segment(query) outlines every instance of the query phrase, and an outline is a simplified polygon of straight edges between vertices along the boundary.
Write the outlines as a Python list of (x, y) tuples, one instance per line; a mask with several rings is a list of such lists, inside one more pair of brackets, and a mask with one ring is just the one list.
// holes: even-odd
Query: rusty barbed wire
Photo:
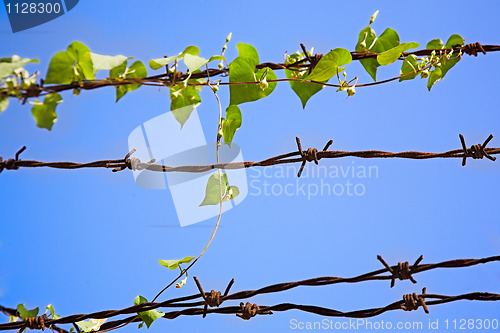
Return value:
[(16, 154), (14, 159), (3, 160), (0, 156), (0, 173), (4, 170), (16, 170), (22, 167), (47, 167), (61, 169), (102, 168), (111, 168), (113, 172), (120, 171), (125, 169), (136, 170), (147, 170), (159, 172), (182, 172), (199, 173), (217, 169), (237, 169), (261, 166), (262, 167), (281, 164), (302, 162), (297, 176), (300, 177), (306, 163), (313, 161), (317, 164), (320, 159), (327, 158), (355, 157), (362, 158), (393, 158), (416, 159), (447, 158), (462, 158), (462, 165), (466, 166), (466, 158), (481, 159), (485, 157), (495, 162), (496, 158), (490, 155), (500, 154), (500, 148), (487, 148), (486, 145), (493, 139), (492, 134), (481, 144), (473, 145), (467, 149), (463, 135), (458, 134), (463, 148), (440, 153), (409, 151), (396, 153), (376, 150), (362, 151), (326, 151), (334, 141), (332, 139), (327, 143), (323, 150), (319, 151), (315, 148), (302, 149), (300, 138), (296, 138), (298, 150), (293, 152), (276, 156), (257, 162), (239, 162), (221, 163), (209, 165), (168, 166), (154, 163), (154, 159), (146, 163), (141, 162), (138, 158), (129, 158), (136, 150), (131, 151), (122, 159), (96, 161), (87, 163), (67, 162), (45, 162), (33, 160), (22, 160), (18, 157), (27, 147), (21, 148)]
[[(118, 86), (130, 84), (134, 84), (158, 86), (169, 86), (188, 78), (192, 79), (209, 78), (221, 75), (227, 75), (229, 72), (229, 68), (211, 68), (198, 73), (180, 72), (167, 73), (141, 78), (128, 78), (116, 80), (109, 79), (93, 80), (85, 80), (68, 84), (57, 84), (44, 86), (43, 80), (38, 84), (33, 85), (25, 89), (19, 89), (24, 104), (29, 98), (34, 98), (46, 94), (59, 92), (76, 89), (87, 90), (91, 90), (108, 86)], [(453, 48), (439, 49), (424, 49), (415, 51), (403, 52), (400, 60), (409, 55), (424, 56), (429, 56), (433, 54), (440, 56), (453, 52), (453, 54), (466, 54), (476, 56), (480, 53), (486, 54), (490, 52), (500, 51), (500, 45), (482, 45), (478, 42), (460, 46), (454, 46)], [(255, 65), (257, 69), (268, 68), (275, 70), (287, 69), (292, 70), (301, 70), (313, 68), (321, 58), (321, 54), (310, 55), (306, 52), (307, 57), (292, 64), (268, 62)], [(376, 53), (365, 50), (363, 51), (351, 51), (352, 60), (360, 60), (378, 57), (378, 53)], [(389, 82), (400, 77), (368, 84), (358, 84), (357, 87), (368, 86)], [(6, 89), (0, 88), (0, 97), (5, 96), (19, 98), (18, 95), (9, 95)], [(328, 85), (330, 86), (341, 87), (338, 85)], [(281, 79), (277, 81), (288, 80), (286, 79)], [(322, 84), (319, 81), (314, 83)], [(267, 80), (273, 82), (276, 80)], [(223, 84), (231, 84), (227, 82)]]
[[(427, 294), (424, 287), (421, 294), (412, 293), (403, 295), (402, 300), (397, 301), (383, 307), (344, 312), (329, 308), (317, 306), (288, 303), (282, 303), (270, 306), (253, 304), (248, 301), (245, 305), (242, 301), (239, 306), (229, 306), (206, 310), (202, 308), (191, 307), (182, 310), (166, 312), (163, 316), (164, 319), (174, 319), (183, 315), (188, 316), (201, 315), (205, 313), (233, 314), (245, 320), (248, 320), (257, 315), (272, 315), (273, 311), (282, 312), (292, 310), (297, 310), (323, 316), (333, 317), (354, 318), (367, 318), (376, 316), (389, 311), (399, 310), (410, 311), (416, 310), (420, 307), (423, 307), (425, 313), (429, 313), (429, 306), (453, 302), (461, 300), (488, 301), (500, 301), (500, 294), (484, 292), (476, 292), (452, 296), (436, 294)], [(136, 315), (124, 319), (107, 322), (101, 325), (98, 331), (107, 331), (121, 327), (125, 324), (143, 321), (140, 317)], [(15, 324), (22, 330), (27, 327), (27, 323), (38, 318), (27, 318), (27, 320), (8, 324)], [(51, 328), (56, 326), (50, 322), (60, 322), (60, 320), (49, 320), (44, 324)], [(12, 330), (18, 328), (7, 328), (7, 324), (0, 324), (0, 330)], [(60, 333), (68, 333), (65, 330), (57, 327)], [(41, 329), (38, 325), (30, 329)]]
[[(391, 288), (396, 278), (401, 280), (410, 279), (413, 283), (417, 283), (412, 275), (422, 272), (439, 268), (462, 268), (491, 262), (500, 261), (500, 256), (495, 256), (477, 259), (457, 259), (431, 264), (420, 264), (423, 258), (421, 255), (410, 268), (408, 262), (390, 266), (380, 256), (376, 257), (383, 264), (384, 268), (350, 278), (334, 277), (321, 277), (292, 282), (274, 284), (255, 290), (247, 290), (228, 294), (229, 290), (234, 283), (234, 279), (230, 281), (223, 296), (218, 291), (204, 292), (197, 278), (194, 278), (200, 292), (193, 295), (170, 299), (159, 303), (145, 303), (118, 310), (109, 310), (86, 314), (78, 314), (62, 317), (56, 320), (44, 318), (45, 327), (63, 324), (73, 324), (78, 321), (89, 319), (101, 319), (114, 317), (120, 315), (135, 314), (124, 319), (107, 322), (102, 325), (100, 330), (108, 330), (132, 322), (142, 321), (135, 313), (160, 308), (185, 308), (165, 313), (164, 318), (173, 319), (183, 315), (205, 315), (210, 313), (233, 314), (238, 314), (244, 319), (249, 319), (253, 315), (268, 314), (272, 311), (285, 311), (294, 309), (320, 315), (338, 317), (362, 318), (375, 316), (387, 311), (400, 309), (408, 311), (417, 309), (421, 305), (425, 310), (427, 306), (462, 300), (495, 301), (500, 300), (500, 294), (480, 292), (471, 293), (455, 296), (428, 294), (423, 290), (422, 294), (410, 294), (403, 296), (403, 299), (380, 308), (345, 312), (323, 307), (285, 303), (269, 306), (259, 305), (249, 302), (235, 306), (219, 307), (224, 301), (241, 301), (262, 294), (275, 293), (284, 291), (301, 286), (321, 286), (342, 283), (356, 283), (373, 280), (391, 280)], [(0, 324), (0, 330), (13, 330), (27, 327), (25, 321), (19, 321), (4, 324)], [(0, 306), (0, 310), (8, 316), (18, 315), (16, 310)], [(192, 301), (201, 298), (201, 301)], [(407, 272), (402, 274), (402, 270)]]

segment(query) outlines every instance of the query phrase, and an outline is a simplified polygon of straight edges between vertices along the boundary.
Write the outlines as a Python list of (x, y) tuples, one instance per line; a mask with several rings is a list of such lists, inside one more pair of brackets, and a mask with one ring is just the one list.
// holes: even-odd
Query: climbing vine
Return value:
[[(333, 87), (351, 97), (355, 96), (357, 88), (397, 81), (401, 82), (419, 77), (427, 80), (428, 91), (459, 62), (464, 54), (475, 55), (500, 50), (500, 46), (491, 45), (467, 44), (462, 36), (453, 33), (444, 43), (441, 39), (434, 39), (428, 42), (423, 49), (412, 51), (419, 48), (421, 44), (414, 42), (401, 42), (399, 34), (393, 28), (386, 28), (379, 36), (372, 27), (379, 11), (371, 17), (367, 26), (360, 31), (353, 51), (339, 47), (322, 54), (315, 53), (312, 47), (309, 51), (302, 43), (298, 52), (284, 55), (283, 63), (261, 62), (257, 49), (252, 45), (241, 43), (235, 44), (239, 55), (230, 61), (225, 54), (232, 37), (228, 34), (220, 54), (202, 57), (198, 46), (189, 46), (176, 55), (151, 59), (146, 62), (150, 72), (144, 62), (125, 55), (103, 55), (92, 52), (88, 46), (76, 40), (63, 51), (58, 52), (50, 59), (44, 78), (39, 71), (31, 72), (24, 68), (40, 62), (36, 59), (24, 58), (16, 55), (0, 59), (0, 112), (6, 111), (11, 100), (31, 104), (31, 111), (38, 127), (51, 130), (57, 120), (57, 110), (63, 101), (62, 94), (71, 91), (76, 96), (87, 90), (113, 86), (116, 91), (116, 103), (124, 98), (126, 94), (148, 86), (169, 88), (170, 108), (181, 129), (201, 101), (200, 93), (206, 86), (213, 91), (219, 103), (219, 121), (217, 125), (217, 149), (223, 143), (231, 147), (237, 131), (243, 124), (244, 103), (253, 102), (269, 96), (281, 82), (287, 82), (305, 108), (309, 99), (325, 88)], [(219, 170), (208, 178), (204, 199), (199, 205), (221, 205), (217, 225), (220, 220), (223, 202), (233, 199), (239, 195), (238, 186), (230, 184), (227, 174)], [(212, 240), (217, 226), (208, 244), (198, 257), (188, 257), (178, 260), (159, 260), (160, 264), (171, 270), (180, 270), (180, 275), (154, 298), (152, 302), (167, 288), (180, 278), (185, 277), (175, 285), (178, 289), (186, 284), (189, 269), (204, 252)], [(354, 60), (358, 60), (374, 82), (358, 83), (358, 76), (348, 72), (348, 65)], [(78, 321), (70, 331), (76, 330), (85, 332), (98, 331), (106, 319)], [(377, 79), (378, 67), (393, 65), (399, 61), (399, 76), (381, 80)], [(139, 328), (145, 323), (148, 328), (158, 318), (165, 314), (155, 309), (137, 312), (142, 321)], [(19, 316), (10, 316), (9, 322), (38, 316), (39, 308), (28, 310), (20, 303), (16, 309)], [(229, 86), (229, 102), (223, 114), (217, 91), (224, 86)], [(43, 315), (50, 314), (52, 319), (59, 319), (50, 304)], [(134, 299), (135, 306), (149, 302), (141, 295)], [(191, 264), (183, 270), (182, 264)], [(282, 69), (284, 75), (277, 76)]]

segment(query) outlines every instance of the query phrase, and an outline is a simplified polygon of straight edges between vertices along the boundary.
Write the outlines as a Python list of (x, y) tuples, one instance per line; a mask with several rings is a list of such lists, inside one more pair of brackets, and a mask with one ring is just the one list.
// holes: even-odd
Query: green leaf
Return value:
[(205, 65), (210, 61), (206, 59), (198, 56), (194, 56), (190, 54), (186, 54), (184, 57), (184, 62), (190, 72), (193, 72)]
[(451, 59), (449, 60), (445, 60), (444, 61), (445, 57), (444, 55), (441, 59), (441, 72), (442, 70), (441, 78), (445, 78), (444, 77), (449, 70), (459, 61), (460, 61), (460, 57), (456, 55), (452, 55)]
[(168, 268), (173, 270), (178, 268), (179, 264), (186, 263), (188, 263), (194, 259), (196, 258), (194, 257), (185, 257), (185, 258), (178, 260), (159, 260), (160, 264)]
[(55, 320), (55, 319), (59, 319), (60, 317), (59, 315), (55, 314), (55, 311), (53, 306), (51, 305), (53, 304), (49, 304), (46, 308), (46, 312), (50, 310), (51, 318)]
[[(256, 72), (256, 63), (253, 57), (242, 57), (240, 56), (233, 60), (233, 61), (230, 65), (229, 78), (229, 82), (258, 82), (266, 71), (266, 67)], [(268, 87), (263, 89), (257, 84), (240, 84), (230, 85), (230, 104), (235, 105), (260, 99), (269, 95), (276, 87), (276, 82), (269, 82)], [(266, 81), (278, 79), (275, 74), (271, 69), (267, 69), (267, 74)]]
[(55, 54), (52, 58), (50, 62), (46, 78), (45, 79), (45, 83), (53, 83), (68, 84), (74, 81), (75, 77), (75, 70), (73, 66), (75, 61), (66, 51), (62, 51)]
[(21, 59), (19, 56), (15, 55), (9, 58), (4, 58), (0, 59), (0, 79), (2, 79), (9, 75), (14, 73), (17, 70), (23, 67), (28, 63), (38, 63), (40, 62), (36, 59), (25, 58)]
[(150, 60), (149, 63), (150, 67), (155, 70), (160, 68), (166, 65), (175, 60), (177, 60), (181, 59), (187, 54), (194, 55), (192, 56), (197, 56), (199, 53), (199, 48), (195, 46), (188, 46), (184, 51), (175, 56), (173, 56), (165, 58), (159, 58)]
[[(377, 39), (374, 29), (367, 27), (362, 29), (360, 33), (358, 38), (358, 42), (356, 46), (356, 51), (361, 51), (366, 50), (377, 53), (382, 53), (398, 45), (400, 40), (398, 35), (396, 31), (388, 27)], [(375, 82), (376, 80), (377, 67), (380, 65), (379, 64), (376, 59), (372, 58), (359, 60), (365, 69), (370, 75)], [(365, 49), (362, 45), (366, 45)]]
[(400, 71), (400, 75), (401, 75), (409, 74), (400, 78), (399, 81), (410, 80), (415, 78), (418, 74), (416, 71), (420, 70), (419, 69), (417, 58), (417, 56), (411, 54), (407, 56), (406, 55), (405, 60), (404, 60)]
[[(433, 71), (429, 77), (428, 86), (429, 91), (431, 88), (440, 78), (443, 79), (446, 74), (461, 58), (456, 55), (451, 55), (449, 60), (447, 55), (440, 56), (441, 67), (439, 71)], [(440, 39), (435, 39), (431, 41), (427, 44), (427, 49), (436, 49), (451, 48), (457, 45), (459, 46), (464, 45), (465, 41), (462, 36), (457, 34), (453, 34), (448, 38), (447, 42), (444, 46), (443, 43)], [(437, 77), (439, 73), (440, 77)]]
[(320, 59), (320, 60), (311, 72), (306, 79), (308, 80), (321, 81), (327, 81), (338, 73), (342, 72), (344, 69), (338, 67), (347, 64), (352, 61), (352, 57), (349, 51), (345, 49), (341, 48), (333, 49)]
[(200, 51), (198, 47), (196, 46), (191, 45), (191, 46), (186, 47), (184, 51), (181, 54), (181, 56), (185, 56), (186, 54), (190, 54), (195, 56), (199, 55)]
[(171, 110), (175, 118), (179, 123), (181, 126), (181, 130), (182, 128), (185, 123), (189, 118), (191, 114), (200, 104), (201, 103), (197, 103), (197, 104), (190, 105), (173, 110)]
[[(322, 89), (323, 87), (322, 85), (297, 81), (289, 81), (291, 87), (293, 91), (297, 94), (301, 101), (303, 108), (305, 108), (305, 106), (310, 97), (311, 97)], [(300, 79), (304, 80), (307, 78), (308, 72), (304, 71), (291, 70), (285, 69), (285, 74), (288, 79)], [(303, 59), (303, 54), (296, 53), (288, 56), (286, 63), (291, 64), (302, 59)], [(326, 83), (325, 81), (321, 83)]]
[(123, 78), (126, 70), (127, 68), (127, 59), (120, 64), (114, 67), (110, 70), (110, 76), (109, 74), (110, 79), (116, 79)]
[[(305, 108), (307, 102), (311, 97), (322, 89), (323, 89), (323, 86), (319, 84), (304, 82), (293, 81), (289, 81), (291, 87), (293, 91), (297, 94), (301, 101), (303, 108)], [(285, 70), (285, 74), (288, 79), (292, 78), (293, 71)], [(303, 73), (297, 78), (307, 80), (307, 73)], [(326, 81), (321, 81), (322, 83), (326, 83)]]
[(76, 67), (83, 79), (94, 79), (94, 74), (93, 65), (92, 61), (90, 57), (90, 51), (88, 47), (84, 44), (80, 42), (76, 41), (68, 45), (67, 51), (69, 55), (73, 58), (76, 63)]
[(412, 42), (408, 43), (402, 43), (399, 45), (382, 53), (377, 56), (377, 62), (381, 65), (383, 66), (388, 65), (394, 62), (401, 56), (403, 52), (409, 49), (417, 48), (420, 44), (415, 42)]
[(55, 109), (58, 103), (62, 102), (61, 96), (57, 93), (53, 93), (46, 95), (42, 105), (37, 99), (36, 103), (32, 109), (32, 114), (37, 122), (37, 126), (43, 128), (50, 130), (57, 119), (57, 114), (55, 113)]
[(218, 55), (215, 55), (211, 57), (208, 61), (208, 62), (215, 61), (226, 60), (226, 58), (222, 56)]
[(436, 67), (430, 74), (428, 80), (427, 87), (429, 91), (430, 91), (433, 85), (441, 78), (442, 78), (442, 72), (440, 67)]
[(239, 107), (235, 105), (230, 105), (226, 110), (226, 118), (223, 124), (223, 128), (222, 129), (224, 141), (230, 148), (236, 130), (241, 127), (242, 121), (242, 117), (241, 112)]
[(221, 173), (221, 179), (219, 183), (219, 173), (214, 173), (208, 179), (205, 193), (205, 197), (203, 201), (199, 206), (212, 205), (216, 205), (220, 204), (220, 193), (221, 195), (220, 186), (221, 184), (222, 188), (222, 202), (224, 202), (233, 199), (238, 196), (240, 192), (237, 186), (228, 186), (228, 177), (226, 173)]
[(259, 64), (259, 58), (257, 50), (252, 45), (243, 43), (238, 43), (236, 46), (238, 50), (240, 58), (241, 57), (249, 57), (253, 59), (255, 63), (255, 64)]
[(94, 73), (92, 61), (90, 57), (90, 50), (83, 44), (79, 42), (74, 42), (66, 49), (68, 50), (56, 53), (52, 58), (50, 62), (45, 81), (45, 83), (54, 83), (67, 84), (86, 79), (94, 79)]
[(94, 323), (86, 321), (79, 321), (74, 323), (84, 332), (90, 332), (96, 329), (98, 323)]
[(228, 177), (226, 173), (221, 173), (221, 177), (219, 182), (219, 174), (220, 173), (216, 172), (209, 177), (206, 188), (204, 200), (202, 202), (199, 206), (212, 205), (216, 205), (220, 203), (221, 199), (221, 193), (220, 186), (222, 186), (222, 197), (224, 197), (226, 193), (226, 189), (228, 182)]
[[(170, 94), (171, 102), (170, 109), (176, 119), (180, 124), (182, 129), (184, 124), (187, 120), (194, 109), (200, 105), (201, 101), (201, 97), (199, 96), (199, 92), (203, 88), (200, 86), (189, 86), (185, 87), (183, 83), (180, 83), (170, 87)], [(196, 80), (190, 80), (191, 82)]]
[[(145, 66), (141, 61), (137, 61), (132, 64), (128, 69), (127, 67), (127, 59), (123, 63), (117, 66), (110, 70), (110, 79), (127, 78), (143, 78), (147, 76), (147, 70)], [(135, 90), (141, 86), (140, 84), (130, 84), (126, 85), (116, 86), (116, 96), (117, 94), (116, 102), (122, 97), (129, 91)]]
[(26, 309), (25, 304), (20, 304), (17, 306), (17, 310), (19, 314), (19, 315), (22, 319), (29, 318), (33, 318), (37, 317), (39, 310), (39, 309), (37, 306), (35, 309), (29, 310)]
[(0, 113), (4, 111), (8, 107), (9, 103), (8, 97), (3, 97), (1, 98), (0, 99)]
[(442, 49), (444, 45), (441, 39), (434, 39), (427, 43), (426, 48), (427, 49)]
[[(140, 61), (135, 61), (128, 69), (125, 77), (128, 78), (143, 78), (147, 77), (147, 69), (145, 65)], [(140, 84), (130, 84), (125, 86), (129, 92), (135, 90), (141, 86)]]
[[(461, 59), (460, 57), (456, 55), (452, 55), (450, 59), (445, 61), (446, 57), (445, 56), (441, 57), (441, 61), (442, 65), (441, 67), (442, 73), (442, 78), (441, 76), (442, 80), (444, 77), (450, 69), (458, 63)], [(465, 42), (465, 41), (462, 36), (461, 36), (457, 34), (452, 34), (449, 38), (447, 42), (444, 47), (445, 48), (451, 48), (456, 45), (464, 46)]]
[[(138, 314), (141, 318), (146, 324), (148, 329), (152, 323), (157, 319), (164, 316), (165, 313), (162, 312), (155, 309), (154, 310), (150, 310), (142, 312), (138, 312)], [(147, 299), (139, 295), (139, 296), (136, 297), (134, 301), (134, 305), (138, 305), (140, 304), (147, 303)]]
[(90, 57), (92, 61), (93, 65), (93, 73), (95, 74), (97, 71), (102, 70), (110, 70), (124, 63), (125, 60), (130, 59), (127, 57), (122, 55), (110, 56), (106, 55), (102, 55), (90, 52)]
[(178, 56), (174, 56), (165, 58), (161, 58), (153, 59), (149, 61), (149, 66), (154, 70), (160, 69), (162, 67), (179, 58), (180, 56), (179, 54)]
[(452, 47), (457, 45), (462, 46), (464, 45), (465, 41), (463, 37), (457, 34), (454, 34), (450, 36), (445, 45), (444, 48), (452, 48)]

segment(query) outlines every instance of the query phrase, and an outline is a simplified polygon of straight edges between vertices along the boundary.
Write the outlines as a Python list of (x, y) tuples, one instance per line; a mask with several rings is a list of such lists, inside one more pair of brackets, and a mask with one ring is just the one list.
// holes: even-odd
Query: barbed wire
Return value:
[[(415, 293), (404, 295), (403, 299), (392, 303), (384, 307), (346, 312), (318, 306), (284, 303), (268, 306), (240, 302), (239, 306), (219, 307), (224, 301), (244, 300), (262, 294), (277, 293), (301, 286), (322, 286), (343, 283), (356, 283), (374, 280), (391, 280), (392, 288), (396, 279), (417, 282), (412, 275), (439, 268), (462, 268), (492, 262), (500, 261), (500, 255), (477, 259), (458, 259), (429, 264), (420, 264), (424, 256), (419, 257), (412, 266), (407, 261), (390, 267), (380, 256), (376, 257), (383, 264), (384, 268), (350, 278), (334, 277), (321, 277), (292, 282), (274, 284), (255, 290), (247, 290), (228, 294), (235, 280), (230, 281), (223, 295), (218, 291), (205, 292), (196, 277), (193, 277), (200, 293), (182, 297), (170, 299), (159, 303), (145, 303), (118, 310), (109, 310), (86, 314), (77, 314), (55, 319), (43, 318), (36, 321), (32, 318), (28, 320), (0, 324), (0, 330), (21, 330), (25, 328), (40, 329), (53, 325), (70, 324), (87, 319), (101, 319), (114, 317), (120, 315), (135, 314), (124, 319), (107, 322), (101, 326), (100, 331), (114, 329), (127, 323), (142, 321), (135, 313), (161, 308), (185, 308), (165, 313), (164, 318), (173, 319), (183, 315), (200, 315), (205, 316), (210, 313), (235, 314), (244, 319), (249, 319), (256, 315), (270, 314), (274, 311), (286, 311), (294, 309), (324, 316), (359, 318), (373, 317), (388, 311), (401, 309), (407, 311), (416, 310), (421, 305), (428, 314), (428, 306), (452, 302), (460, 300), (495, 301), (500, 300), (500, 294), (481, 292), (468, 293), (456, 296), (450, 296), (434, 294), (426, 294), (425, 287), (420, 295)], [(0, 306), (0, 311), (10, 316), (19, 316), (16, 310)], [(60, 333), (64, 333), (64, 330), (56, 326)], [(201, 298), (201, 301), (192, 301)]]
[[(181, 72), (175, 71), (147, 77), (143, 78), (130, 78), (91, 80), (84, 80), (67, 84), (57, 84), (45, 86), (42, 79), (39, 84), (35, 84), (25, 89), (19, 89), (24, 104), (29, 98), (38, 97), (42, 95), (76, 89), (85, 90), (91, 90), (108, 86), (118, 86), (132, 84), (159, 86), (169, 86), (175, 84), (188, 78), (192, 79), (211, 78), (229, 73), (229, 68), (211, 68), (197, 73)], [(452, 48), (436, 49), (424, 49), (415, 51), (403, 52), (399, 59), (402, 60), (409, 55), (424, 56), (430, 56), (434, 54), (440, 56), (453, 52), (453, 54), (465, 54), (477, 56), (480, 53), (486, 54), (490, 52), (500, 51), (500, 45), (482, 45), (478, 42), (461, 46), (457, 46)], [(301, 60), (290, 64), (282, 63), (267, 62), (255, 65), (257, 69), (268, 68), (275, 70), (287, 69), (296, 71), (313, 68), (322, 57), (324, 55), (316, 54), (307, 57)], [(366, 50), (364, 51), (351, 51), (352, 60), (360, 60), (374, 58), (380, 54)], [(407, 75), (402, 75), (386, 80), (364, 84), (357, 84), (356, 87), (370, 86), (390, 82)], [(5, 96), (19, 98), (19, 95), (9, 95), (6, 88), (0, 88), (0, 97)], [(345, 87), (341, 85), (331, 84), (314, 81), (306, 81), (308, 82), (335, 87)], [(289, 81), (302, 81), (302, 79), (290, 79), (267, 80), (268, 82)], [(207, 83), (187, 83), (187, 85), (207, 85)], [(241, 84), (240, 82), (224, 82), (220, 84)], [(244, 82), (243, 84), (257, 84), (260, 82)], [(303, 44), (300, 45), (304, 49)]]
[(458, 134), (463, 148), (440, 153), (409, 151), (396, 153), (376, 150), (362, 151), (330, 151), (326, 150), (332, 145), (333, 140), (329, 141), (320, 152), (315, 148), (302, 149), (300, 139), (296, 137), (297, 151), (275, 156), (258, 162), (239, 162), (221, 163), (209, 165), (197, 165), (171, 166), (156, 164), (154, 159), (146, 163), (137, 158), (129, 158), (136, 150), (131, 151), (122, 159), (96, 161), (87, 163), (67, 162), (45, 162), (33, 160), (22, 160), (18, 158), (27, 147), (22, 148), (15, 154), (15, 158), (5, 160), (0, 156), (0, 173), (4, 170), (16, 170), (23, 167), (47, 167), (61, 169), (100, 168), (111, 168), (113, 172), (129, 169), (134, 170), (146, 170), (161, 172), (184, 172), (197, 173), (209, 171), (215, 169), (240, 169), (261, 166), (261, 167), (298, 162), (302, 163), (298, 172), (299, 178), (306, 163), (314, 161), (317, 165), (320, 159), (327, 158), (355, 157), (362, 158), (393, 158), (416, 159), (447, 158), (462, 158), (462, 165), (466, 166), (466, 158), (481, 159), (485, 157), (495, 162), (496, 158), (490, 155), (500, 154), (500, 148), (486, 148), (487, 144), (493, 139), (492, 134), (481, 144), (476, 144), (467, 149), (464, 137)]

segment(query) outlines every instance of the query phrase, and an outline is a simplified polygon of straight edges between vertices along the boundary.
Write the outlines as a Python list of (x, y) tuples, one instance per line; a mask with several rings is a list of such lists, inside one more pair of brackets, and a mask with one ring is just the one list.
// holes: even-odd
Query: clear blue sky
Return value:
[[(462, 168), (460, 159), (416, 161), (344, 158), (320, 161), (320, 165), (331, 169), (352, 167), (377, 169), (371, 178), (343, 176), (322, 179), (329, 184), (362, 184), (364, 195), (289, 195), (252, 195), (224, 214), (215, 241), (189, 274), (199, 277), (205, 289), (224, 289), (231, 277), (236, 279), (233, 291), (258, 288), (268, 284), (321, 276), (352, 276), (382, 268), (375, 255), (380, 254), (391, 264), (424, 256), (424, 263), (498, 255), (500, 251), (500, 226), (496, 209), (499, 197), (500, 161), (471, 160)], [(139, 293), (150, 300), (175, 274), (158, 264), (158, 259), (172, 259), (197, 255), (210, 237), (216, 218), (181, 229), (169, 190), (145, 190), (136, 185), (130, 171), (113, 173), (109, 170), (58, 170), (38, 168), (3, 172), (0, 176), (0, 305), (15, 307), (19, 303), (43, 308), (51, 302), (60, 315), (127, 307)], [(204, 58), (218, 53), (228, 32), (234, 34), (226, 55), (232, 60), (237, 54), (235, 44), (241, 42), (255, 45), (262, 61), (281, 62), (283, 52), (295, 53), (301, 42), (321, 54), (339, 46), (353, 51), (359, 33), (375, 10), (381, 10), (373, 28), (380, 34), (387, 26), (397, 30), (402, 41), (424, 44), (435, 38), (445, 39), (457, 32), (468, 41), (499, 45), (498, 1), (408, 3), (359, 1), (354, 4), (325, 1), (255, 1), (241, 2), (219, 1), (110, 1), (81, 1), (71, 12), (42, 26), (12, 35), (4, 8), (0, 10), (1, 57), (17, 55), (40, 59), (40, 65), (29, 64), (27, 70), (40, 70), (44, 77), (51, 56), (76, 40), (86, 43), (93, 52), (112, 55), (121, 54), (144, 61), (178, 53), (189, 45), (198, 45)], [(465, 58), (428, 92), (423, 79), (359, 89), (350, 99), (328, 87), (310, 99), (305, 111), (287, 83), (281, 83), (267, 99), (242, 105), (243, 125), (234, 138), (246, 160), (258, 160), (296, 149), (295, 136), (301, 137), (303, 147), (321, 147), (331, 138), (335, 150), (442, 151), (460, 148), (458, 133), (464, 134), (468, 145), (480, 143), (491, 133), (495, 136), (490, 146), (500, 146), (498, 53)], [(115, 103), (114, 88), (63, 94), (64, 101), (58, 108), (59, 119), (51, 132), (36, 127), (29, 106), (14, 102), (0, 117), (0, 157), (9, 158), (26, 144), (22, 159), (86, 161), (123, 157), (128, 150), (127, 139), (131, 131), (144, 122), (169, 110), (168, 90), (143, 87)], [(391, 290), (388, 281), (318, 287), (305, 287), (273, 295), (254, 297), (256, 304), (292, 303), (319, 305), (345, 311), (384, 306), (426, 286), (429, 293), (453, 295), (477, 291), (500, 293), (500, 264), (492, 263), (465, 269), (442, 269), (415, 275), (418, 284), (399, 280)], [(290, 320), (319, 321), (325, 318), (296, 311), (290, 311), (244, 321), (232, 315), (214, 315), (155, 321), (151, 332), (291, 332)], [(500, 303), (463, 301), (430, 307), (430, 313), (394, 311), (375, 318), (371, 321), (420, 322), (468, 319), (499, 319)], [(249, 170), (247, 176), (263, 191), (265, 181), (274, 186), (322, 185), (318, 177), (265, 177)], [(218, 111), (214, 97), (205, 89), (198, 112), (207, 138), (214, 138)], [(191, 279), (184, 288), (168, 290), (163, 299), (196, 293), (196, 287)], [(356, 61), (346, 68), (363, 83), (371, 80)], [(397, 75), (397, 66), (379, 69), (379, 80)], [(224, 106), (228, 104), (229, 95), (225, 87), (219, 92)], [(121, 332), (136, 332), (136, 325), (130, 325)], [(305, 167), (309, 172), (318, 167), (311, 163)]]

